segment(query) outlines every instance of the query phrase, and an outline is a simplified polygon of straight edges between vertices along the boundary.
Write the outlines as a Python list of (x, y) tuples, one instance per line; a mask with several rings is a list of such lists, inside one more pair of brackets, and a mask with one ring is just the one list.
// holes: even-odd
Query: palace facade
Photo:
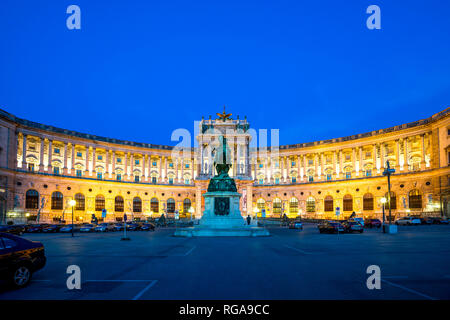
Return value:
[(390, 207), (395, 217), (418, 214), (429, 215), (449, 215), (450, 209), (450, 146), (450, 107), (428, 118), (389, 128), (340, 138), (268, 148), (258, 147), (255, 141), (255, 130), (251, 129), (247, 119), (231, 119), (229, 115), (200, 121), (196, 149), (119, 140), (62, 129), (18, 118), (0, 109), (0, 214), (3, 221), (19, 215), (40, 216), (40, 220), (50, 221), (67, 218), (73, 212), (68, 200), (75, 199), (74, 214), (77, 220), (90, 221), (92, 214), (101, 217), (106, 210), (107, 221), (120, 220), (125, 212), (135, 218), (158, 217), (163, 213), (200, 217), (204, 209), (203, 195), (213, 174), (213, 159), (218, 136), (226, 133), (231, 152), (230, 176), (235, 178), (238, 191), (242, 194), (240, 208), (244, 216), (257, 212), (258, 216), (279, 217), (285, 213), (290, 217), (333, 218), (338, 207), (342, 217), (347, 217), (354, 211), (358, 216), (371, 217), (380, 216), (383, 208), (382, 198), (388, 198), (387, 179), (383, 174), (388, 160), (395, 172), (391, 177)]

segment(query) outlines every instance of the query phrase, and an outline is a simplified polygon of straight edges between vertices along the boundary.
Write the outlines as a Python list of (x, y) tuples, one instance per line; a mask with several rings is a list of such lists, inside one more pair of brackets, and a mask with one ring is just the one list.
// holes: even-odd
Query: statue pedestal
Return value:
[(205, 199), (205, 210), (198, 226), (187, 228), (181, 228), (176, 230), (174, 235), (182, 237), (209, 236), (209, 237), (226, 236), (244, 236), (248, 237), (265, 236), (271, 235), (268, 230), (264, 228), (252, 226), (248, 226), (246, 221), (242, 216), (239, 209), (239, 200), (241, 196), (238, 192), (224, 191), (215, 191), (213, 192), (208, 192), (203, 195)]

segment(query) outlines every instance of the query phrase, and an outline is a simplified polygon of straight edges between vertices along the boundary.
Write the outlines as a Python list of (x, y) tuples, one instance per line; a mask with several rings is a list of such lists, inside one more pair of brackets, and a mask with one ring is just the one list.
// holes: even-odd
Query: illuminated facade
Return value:
[(218, 135), (226, 132), (231, 145), (233, 165), (229, 175), (235, 178), (241, 197), (241, 211), (243, 215), (252, 214), (257, 206), (259, 215), (278, 217), (284, 213), (291, 217), (333, 217), (338, 206), (344, 218), (354, 212), (361, 216), (380, 216), (382, 209), (381, 199), (387, 194), (387, 180), (382, 174), (387, 160), (396, 171), (391, 180), (391, 206), (393, 214), (397, 217), (409, 214), (449, 215), (450, 124), (449, 108), (426, 119), (381, 130), (340, 138), (293, 145), (282, 145), (276, 149), (257, 147), (247, 120), (225, 118), (202, 120), (197, 138), (198, 147), (178, 151), (175, 147), (126, 141), (75, 132), (20, 119), (0, 109), (0, 208), (2, 216), (16, 214), (39, 215), (45, 221), (71, 216), (72, 209), (67, 205), (69, 200), (76, 199), (75, 214), (78, 220), (90, 220), (93, 213), (101, 218), (102, 210), (106, 209), (108, 221), (119, 219), (126, 213), (138, 218), (157, 216), (166, 211), (171, 216), (177, 211), (189, 217), (189, 207), (196, 217), (201, 216), (203, 204), (201, 195), (205, 192), (211, 175), (215, 141)]

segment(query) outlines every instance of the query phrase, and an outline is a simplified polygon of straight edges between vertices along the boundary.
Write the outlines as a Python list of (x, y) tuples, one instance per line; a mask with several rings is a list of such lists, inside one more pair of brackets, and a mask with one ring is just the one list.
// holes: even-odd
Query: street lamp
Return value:
[(385, 205), (387, 201), (388, 200), (384, 197), (382, 197), (380, 201), (381, 201), (382, 205), (383, 221), (382, 225), (383, 227), (383, 234), (385, 231)]
[(74, 220), (73, 222), (74, 218), (74, 206), (76, 205), (76, 201), (73, 199), (72, 198), (69, 202), (69, 206), (73, 207), (72, 208), (72, 224), (71, 229), (72, 237), (74, 237)]

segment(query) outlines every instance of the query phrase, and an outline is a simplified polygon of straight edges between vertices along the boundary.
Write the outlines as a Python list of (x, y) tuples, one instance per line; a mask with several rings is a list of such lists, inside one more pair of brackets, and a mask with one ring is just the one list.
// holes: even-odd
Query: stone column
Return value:
[(52, 151), (53, 153), (52, 144), (52, 140), (49, 139), (48, 150), (48, 164), (47, 169), (48, 167), (48, 173), (52, 173)]
[(135, 158), (134, 160), (134, 155), (132, 152), (130, 155), (130, 165), (129, 180), (134, 181), (134, 164)]
[(354, 146), (352, 149), (352, 170), (354, 175), (357, 175), (356, 164), (356, 149)]
[(185, 165), (184, 158), (181, 158), (180, 163), (181, 161), (181, 180), (180, 182), (184, 184), (184, 167)]
[(195, 157), (193, 154), (191, 157), (191, 165), (190, 163), (191, 169), (191, 180), (190, 182), (192, 185), (195, 178), (195, 175), (194, 170), (195, 166), (194, 163)]
[(333, 162), (334, 170), (333, 174), (335, 178), (339, 178), (339, 166), (337, 156), (337, 151), (333, 151)]
[(40, 155), (39, 164), (39, 170), (40, 172), (44, 172), (44, 166), (45, 168), (44, 161), (44, 156), (45, 140), (42, 136), (40, 139)]
[(64, 142), (64, 154), (63, 163), (64, 165), (63, 170), (63, 174), (66, 175), (67, 175), (68, 167), (68, 157), (67, 148), (67, 144), (68, 143)]
[(409, 159), (408, 142), (408, 138), (407, 136), (404, 140), (404, 161), (406, 169), (406, 171), (410, 171), (409, 168)]
[(70, 163), (71, 163), (69, 170), (69, 174), (72, 174), (72, 170), (74, 170), (74, 175), (76, 172), (74, 167), (75, 163), (75, 144), (72, 143), (71, 146), (71, 159)]
[(378, 172), (379, 171), (378, 167), (377, 154), (377, 148), (376, 144), (373, 144), (373, 164), (374, 170), (375, 168)]
[(116, 156), (114, 149), (112, 152), (111, 150), (112, 154), (112, 169), (110, 173), (110, 177), (113, 177), (111, 178), (116, 179), (115, 172)]
[(422, 134), (421, 137), (421, 148), (422, 158), (420, 164), (420, 168), (421, 170), (425, 170), (425, 158), (426, 154), (425, 145), (425, 134)]
[(359, 171), (362, 171), (363, 169), (363, 147), (359, 147), (359, 166), (358, 170), (356, 174), (357, 176), (359, 175)]
[(26, 159), (27, 149), (27, 135), (23, 133), (22, 136), (23, 137), (22, 142), (22, 168), (23, 170), (27, 170), (27, 163)]
[(339, 168), (340, 172), (344, 173), (343, 162), (343, 157), (344, 159), (343, 152), (342, 150), (339, 150)]
[(128, 179), (128, 153), (126, 152), (124, 152), (124, 171), (123, 180), (127, 181)]
[(85, 149), (85, 176), (87, 176), (89, 174), (90, 170), (89, 165), (90, 151), (89, 146), (86, 146)]
[(110, 161), (110, 150), (105, 150), (105, 177), (104, 177), (105, 179), (107, 174), (109, 178), (111, 178), (111, 174), (109, 165)]
[[(306, 164), (307, 158), (307, 154), (305, 154), (301, 157), (303, 157), (303, 173), (306, 178), (306, 180), (308, 180), (307, 173), (307, 168)], [(303, 180), (303, 175), (302, 177), (302, 182)]]
[(90, 173), (91, 177), (93, 174), (93, 172), (97, 172), (96, 167), (96, 148), (94, 147), (92, 147), (92, 171)]

